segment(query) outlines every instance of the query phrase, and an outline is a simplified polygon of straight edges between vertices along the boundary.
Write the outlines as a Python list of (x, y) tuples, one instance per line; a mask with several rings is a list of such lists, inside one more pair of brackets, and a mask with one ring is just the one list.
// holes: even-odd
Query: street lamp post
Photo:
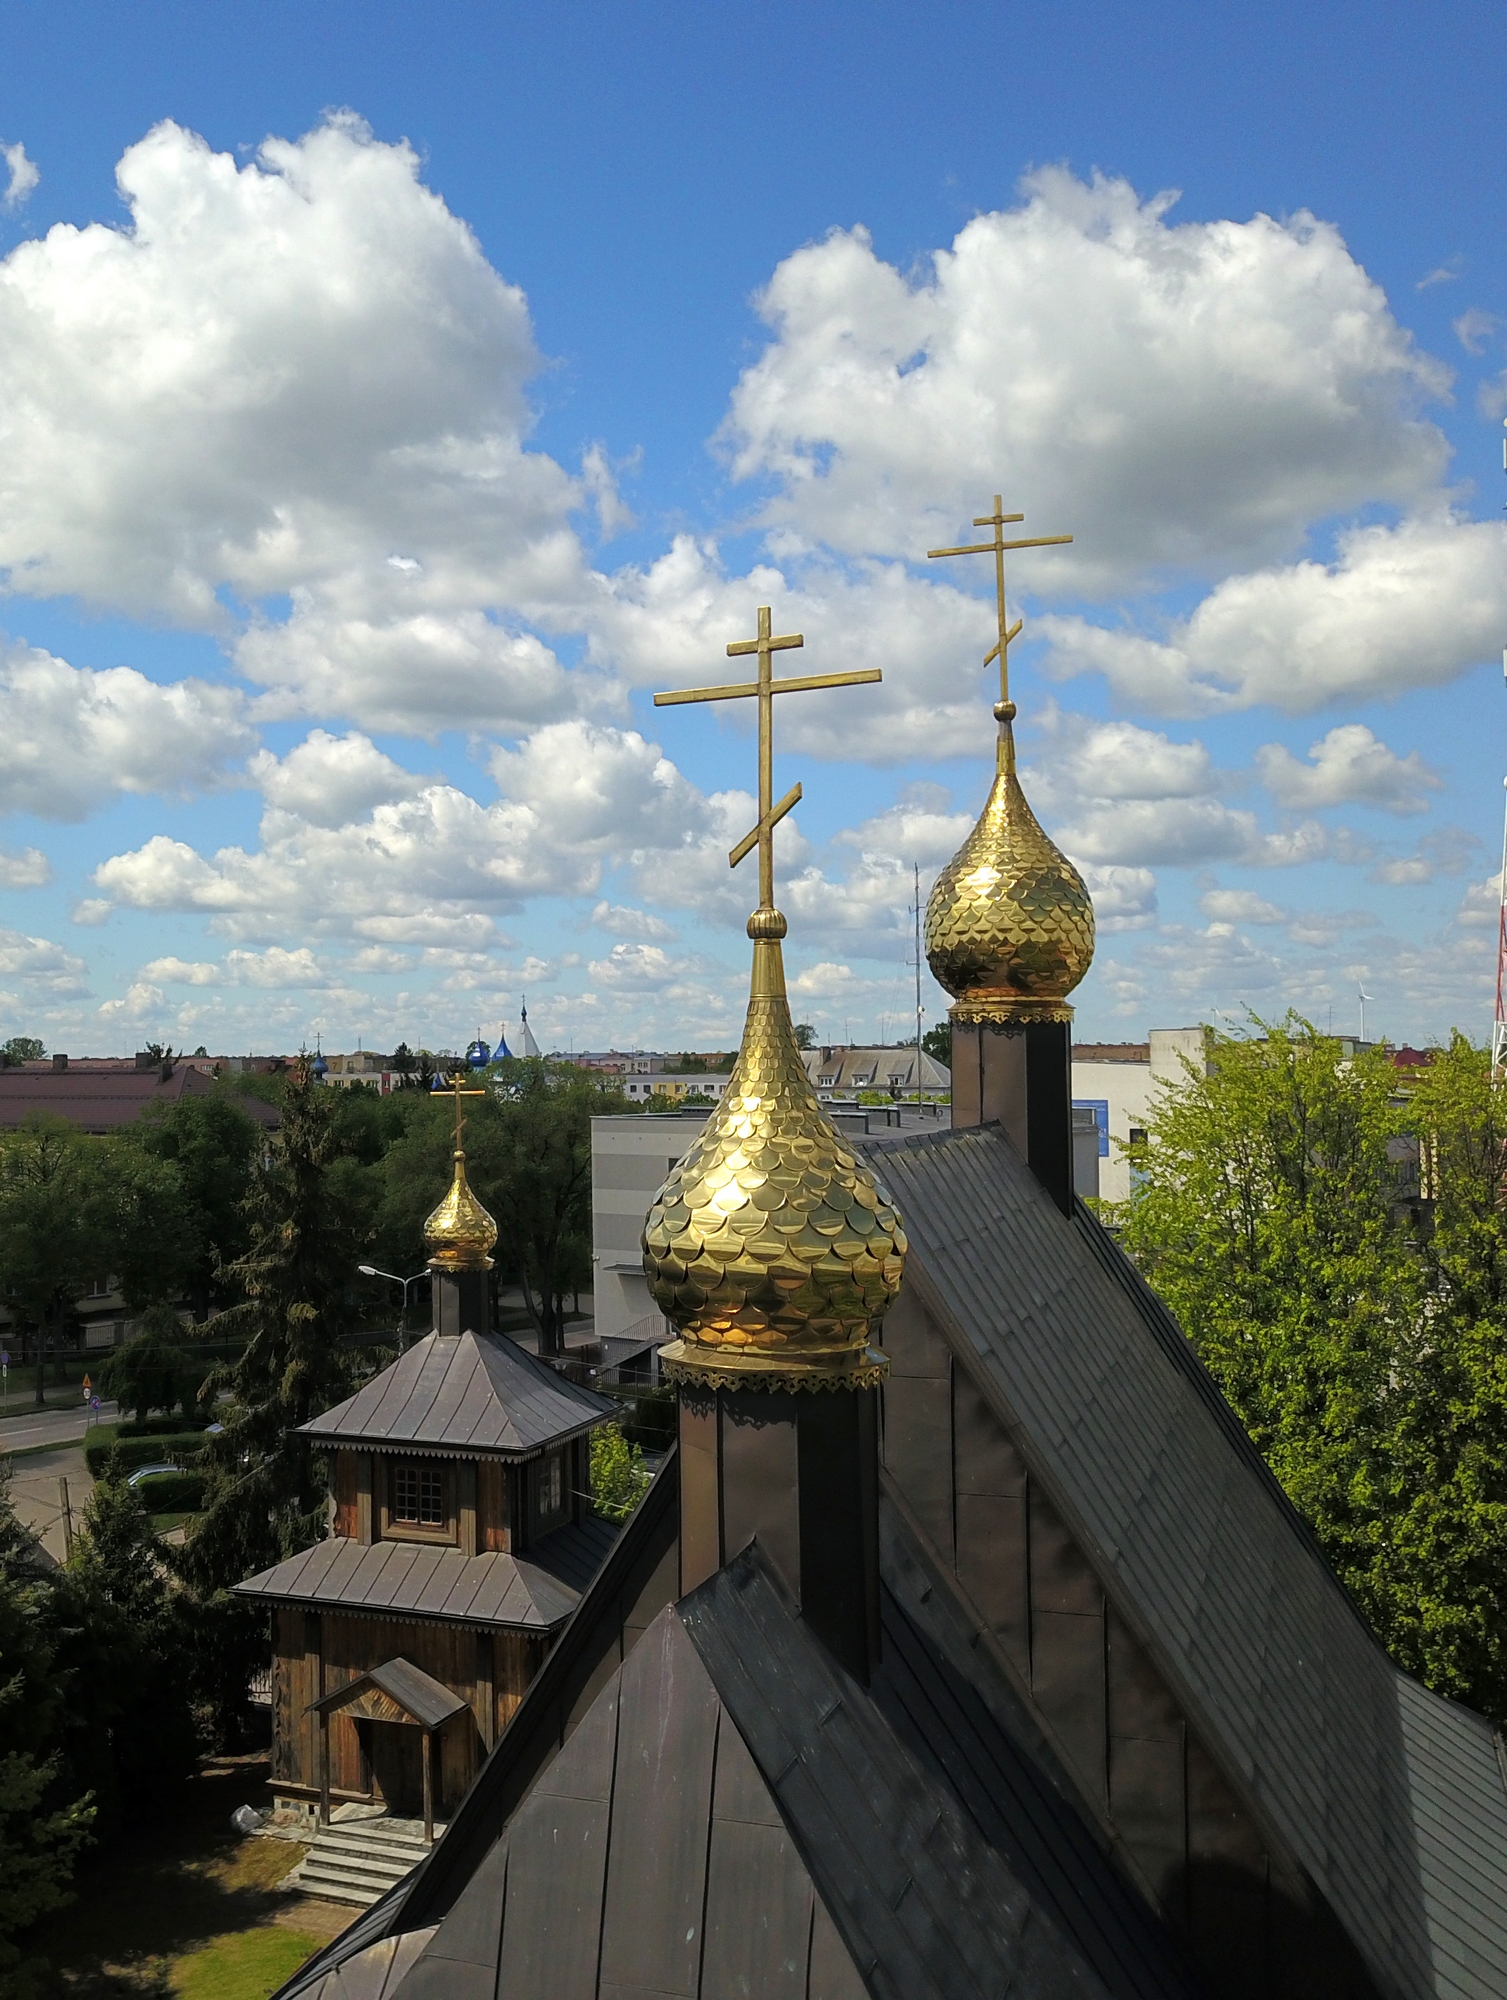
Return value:
[(428, 1268), (407, 1278), (377, 1268), (367, 1264), (357, 1266), (361, 1275), (382, 1277), (403, 1287), (403, 1298), (399, 1334), (399, 1353), (406, 1351), (408, 1298), (410, 1285), (429, 1275)]

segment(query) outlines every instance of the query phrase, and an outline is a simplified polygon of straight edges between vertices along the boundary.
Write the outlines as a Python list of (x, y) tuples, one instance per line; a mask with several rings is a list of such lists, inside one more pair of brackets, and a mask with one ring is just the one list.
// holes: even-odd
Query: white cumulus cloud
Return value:
[(52, 819), (79, 820), (118, 792), (184, 794), (221, 783), (226, 763), (245, 754), (257, 740), (247, 721), (245, 698), (237, 691), (194, 679), (163, 685), (128, 667), (80, 669), (39, 649), (14, 644), (0, 653), (0, 811), (27, 811)]
[(1231, 576), (1216, 586), (1165, 640), (1071, 616), (1047, 616), (1036, 627), (1052, 644), (1048, 670), (1060, 676), (1100, 671), (1125, 702), (1166, 715), (1196, 715), (1268, 705), (1300, 714), (1331, 703), (1398, 694), (1410, 688), (1443, 684), (1497, 653), (1507, 621), (1507, 534), (1499, 523), (1469, 521), (1441, 512), (1343, 533), (1334, 562), (1305, 561)]
[(127, 224), (58, 227), (12, 251), (0, 269), (0, 563), (13, 591), (78, 594), (87, 601), (219, 630), (228, 620), (216, 593), (226, 586), (246, 602), (301, 587), (319, 590), (330, 616), (342, 611), (338, 580), (401, 552), (419, 563), (428, 609), (485, 604), (524, 574), (554, 574), (576, 486), (551, 459), (525, 451), (525, 382), (539, 365), (523, 295), (492, 270), (470, 230), (422, 182), (412, 148), (376, 142), (358, 119), (341, 113), (296, 142), (270, 138), (244, 165), (168, 121), (124, 152), (116, 172)]
[(51, 864), (46, 855), (34, 847), (28, 847), (19, 853), (0, 850), (0, 887), (14, 889), (46, 886), (52, 879)]
[(1009, 504), (1030, 506), (1027, 533), (1075, 532), (1076, 544), (1022, 559), (1019, 572), (1038, 590), (1108, 588), (1166, 564), (1203, 569), (1288, 554), (1315, 520), (1380, 499), (1407, 503), (1436, 486), (1447, 456), (1441, 434), (1416, 416), (1419, 399), (1446, 391), (1448, 373), (1418, 352), (1334, 227), (1311, 216), (1174, 224), (1169, 195), (1142, 201), (1125, 182), (1046, 169), (1028, 178), (1017, 207), (976, 217), (913, 278), (880, 260), (864, 230), (838, 231), (782, 261), (758, 301), (774, 339), (737, 385), (723, 433), (736, 475), (775, 481), (766, 521), (844, 552), (916, 556), (930, 546), (956, 543), (1009, 467)]
[(421, 789), (422, 782), (380, 751), (363, 733), (351, 732), (339, 739), (318, 728), (280, 760), (267, 750), (259, 751), (248, 764), (249, 774), (271, 806), (321, 826), (337, 826), (378, 805), (406, 797)]
[(1304, 811), (1354, 802), (1378, 807), (1402, 816), (1428, 810), (1427, 791), (1440, 789), (1443, 779), (1414, 751), (1401, 758), (1380, 741), (1368, 727), (1359, 723), (1340, 725), (1310, 747), (1306, 765), (1280, 744), (1268, 744), (1256, 750), (1256, 764), (1263, 783), (1279, 805)]
[(24, 204), (40, 182), (40, 170), (28, 156), (21, 141), (0, 145), (0, 156), (7, 170), (7, 184), (0, 196), (0, 209), (13, 212)]
[(202, 987), (218, 984), (221, 978), (221, 969), (216, 963), (201, 961), (186, 961), (174, 955), (153, 960), (140, 968), (137, 979), (155, 986), (179, 984)]

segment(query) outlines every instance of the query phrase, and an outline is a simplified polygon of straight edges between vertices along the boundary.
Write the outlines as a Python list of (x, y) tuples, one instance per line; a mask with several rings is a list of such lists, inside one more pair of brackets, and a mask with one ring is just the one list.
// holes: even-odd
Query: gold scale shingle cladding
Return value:
[(811, 1088), (792, 1029), (779, 942), (784, 921), (771, 909), (750, 921), (755, 940), (750, 1000), (740, 1052), (726, 1093), (695, 1144), (672, 1171), (649, 1212), (643, 1238), (644, 1267), (655, 1301), (682, 1337), (660, 1351), (671, 1378), (710, 1385), (774, 1388), (862, 1387), (882, 1379), (886, 1364), (868, 1343), (900, 1286), (907, 1243), (899, 1215), (886, 1191), (834, 1129)]
[(455, 1149), (452, 1186), (426, 1220), (424, 1234), (430, 1267), (442, 1270), (485, 1270), (491, 1268), (490, 1252), (497, 1240), (497, 1225), (470, 1188), (466, 1175), (464, 1151)]
[(932, 974), (956, 1002), (950, 1013), (955, 1021), (1018, 1023), (1071, 1018), (1066, 996), (1086, 974), (1093, 957), (1095, 930), (1092, 903), (1081, 877), (1037, 822), (1017, 779), (1012, 726), (1015, 704), (1003, 700), (994, 710), (1000, 724), (996, 777), (982, 814), (962, 848), (939, 876), (928, 903), (924, 936)]

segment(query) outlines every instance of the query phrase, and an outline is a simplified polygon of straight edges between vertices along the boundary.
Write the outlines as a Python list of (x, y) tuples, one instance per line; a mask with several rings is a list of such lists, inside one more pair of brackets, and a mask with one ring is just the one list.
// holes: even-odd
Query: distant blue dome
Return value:
[(321, 1054), (317, 1054), (311, 1067), (313, 1075), (318, 1078), (323, 1078), (328, 1072), (328, 1064)]
[(466, 1059), (469, 1066), (474, 1069), (485, 1067), (492, 1059), (490, 1050), (484, 1041), (477, 1039), (470, 1044), (466, 1052)]
[(499, 1041), (496, 1047), (494, 1054), (496, 1060), (511, 1060), (512, 1054), (505, 1040), (505, 1033), (500, 1032)]

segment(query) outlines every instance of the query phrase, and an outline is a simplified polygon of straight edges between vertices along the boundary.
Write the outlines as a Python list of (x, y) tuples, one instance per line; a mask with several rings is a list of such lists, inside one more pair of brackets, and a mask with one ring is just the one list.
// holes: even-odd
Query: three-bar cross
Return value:
[(482, 1088), (465, 1089), (462, 1083), (464, 1072), (455, 1071), (447, 1084), (435, 1083), (433, 1094), (453, 1095), (455, 1114), (455, 1152), (461, 1153), (463, 1129), (465, 1120), (460, 1101), (463, 1096), (484, 1096), (488, 1093)]
[(772, 801), (772, 758), (773, 696), (781, 694), (882, 681), (880, 669), (774, 680), (772, 666), (773, 651), (803, 647), (802, 634), (772, 636), (770, 607), (759, 607), (757, 638), (728, 643), (728, 656), (758, 655), (757, 681), (654, 694), (656, 707), (756, 696), (759, 706), (759, 818), (755, 827), (729, 852), (730, 866), (736, 867), (757, 844), (759, 849), (760, 909), (773, 909), (773, 864), (772, 839), (774, 827), (803, 797), (799, 782), (777, 804)]
[(1007, 626), (1003, 555), (1008, 550), (1072, 543), (1072, 535), (1004, 540), (1003, 525), (1023, 521), (1023, 514), (1004, 514), (1001, 495), (997, 493), (994, 497), (994, 511), (990, 517), (974, 517), (973, 526), (993, 526), (994, 538), (990, 543), (929, 550), (928, 559), (976, 553), (991, 553), (995, 555), (998, 621), (998, 641), (982, 663), (986, 666), (998, 657), (1000, 665), (1001, 704), (1008, 704), (1008, 646), (1020, 632), (1023, 620), (1017, 619), (1013, 626)]

